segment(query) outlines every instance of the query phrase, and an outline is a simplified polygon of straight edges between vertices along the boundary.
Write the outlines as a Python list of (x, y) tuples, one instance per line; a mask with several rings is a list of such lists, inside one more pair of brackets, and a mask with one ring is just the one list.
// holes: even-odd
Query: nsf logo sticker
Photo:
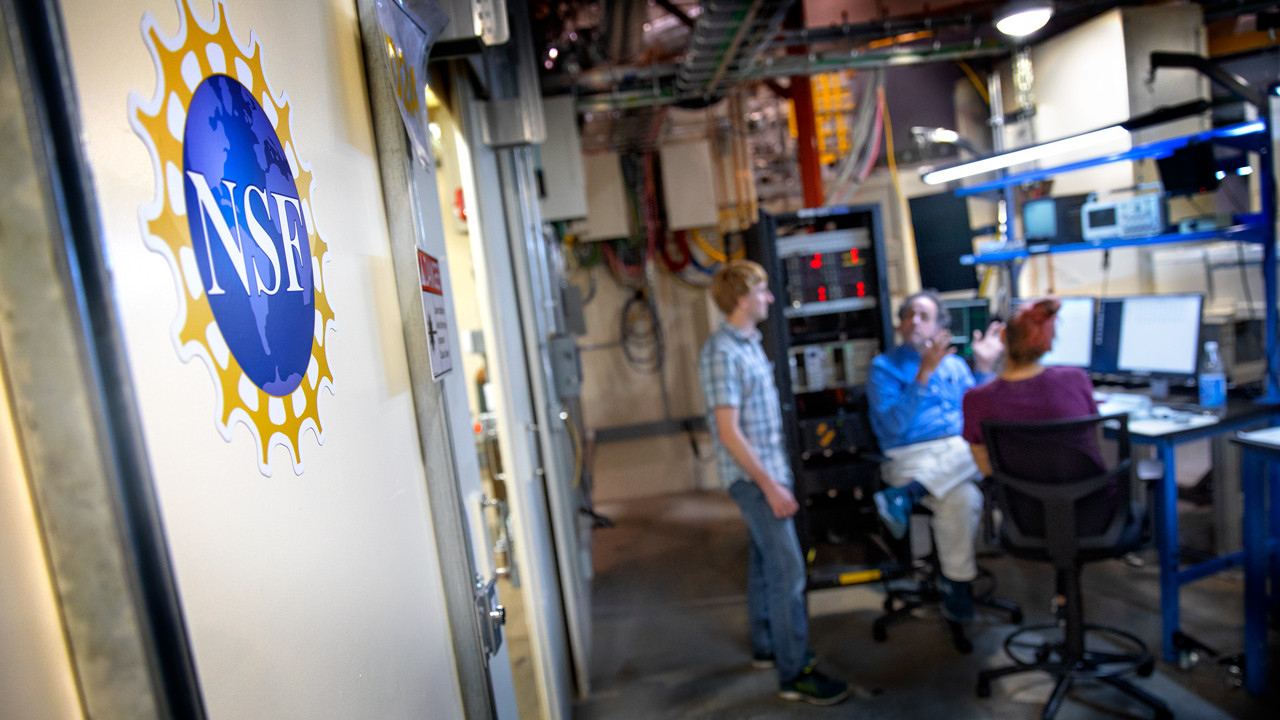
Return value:
[(169, 260), (184, 308), (174, 323), (174, 340), (181, 359), (202, 358), (214, 378), (220, 407), (217, 427), (228, 443), (237, 422), (246, 425), (256, 440), (259, 471), (270, 476), (269, 449), (278, 444), (287, 447), (295, 474), (302, 474), (301, 437), (308, 428), (323, 443), (318, 404), (319, 389), (333, 391), (325, 344), (327, 332), (334, 328), (334, 316), (323, 293), (322, 272), (327, 246), (315, 224), (310, 200), (313, 182), (309, 166), (299, 159), (291, 140), (288, 95), (274, 95), (263, 72), (256, 33), (243, 48), (225, 24), (223, 0), (215, 0), (213, 21), (203, 25), (183, 0), (177, 0), (182, 20), (176, 37), (164, 38), (150, 12), (142, 19), (143, 36), (157, 66), (157, 90), (149, 102), (131, 94), (129, 105), (130, 124), (153, 154), (157, 197), (139, 210), (142, 232), (149, 247)]

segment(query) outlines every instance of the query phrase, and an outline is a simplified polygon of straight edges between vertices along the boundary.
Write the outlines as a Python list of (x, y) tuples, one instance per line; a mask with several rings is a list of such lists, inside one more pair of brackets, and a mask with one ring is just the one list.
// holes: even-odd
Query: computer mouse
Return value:
[(1157, 419), (1167, 419), (1173, 417), (1174, 413), (1171, 408), (1160, 406), (1151, 407), (1150, 413), (1150, 417)]

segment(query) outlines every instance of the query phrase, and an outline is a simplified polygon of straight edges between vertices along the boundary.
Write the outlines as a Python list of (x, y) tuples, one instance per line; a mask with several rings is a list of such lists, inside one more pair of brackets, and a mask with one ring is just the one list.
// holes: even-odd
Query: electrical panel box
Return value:
[(879, 205), (806, 209), (786, 216), (762, 214), (760, 221), (746, 236), (747, 255), (765, 267), (776, 303), (761, 328), (765, 350), (773, 362), (798, 503), (797, 530), (809, 564), (809, 588), (875, 581), (896, 575), (906, 552), (882, 530), (871, 496), (880, 488), (880, 458), (867, 413), (866, 384), (871, 361), (893, 341), (882, 222)]
[(587, 217), (572, 224), (570, 230), (583, 241), (605, 240), (629, 237), (632, 233), (631, 224), (632, 213), (624, 185), (619, 155), (614, 152), (583, 156), (583, 165), (587, 195)]
[(574, 99), (569, 95), (542, 99), (547, 131), (546, 141), (538, 147), (539, 163), (539, 190), (543, 220), (551, 222), (586, 217), (588, 208), (585, 186), (585, 179)]
[(711, 144), (705, 140), (661, 146), (659, 150), (663, 194), (668, 226), (671, 230), (684, 230), (717, 226), (719, 220), (714, 178), (715, 174)]

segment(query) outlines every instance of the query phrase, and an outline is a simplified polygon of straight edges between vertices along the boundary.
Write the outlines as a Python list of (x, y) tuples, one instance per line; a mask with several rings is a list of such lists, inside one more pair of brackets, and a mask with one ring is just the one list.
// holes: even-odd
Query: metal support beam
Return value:
[[(790, 94), (797, 131), (797, 151), (805, 208), (821, 207), (825, 200), (813, 100), (812, 86), (808, 75), (795, 75), (790, 78)], [(796, 1), (790, 8), (784, 22), (788, 28), (803, 27), (803, 1)], [(787, 48), (788, 55), (803, 55), (808, 53), (807, 46), (792, 46)]]

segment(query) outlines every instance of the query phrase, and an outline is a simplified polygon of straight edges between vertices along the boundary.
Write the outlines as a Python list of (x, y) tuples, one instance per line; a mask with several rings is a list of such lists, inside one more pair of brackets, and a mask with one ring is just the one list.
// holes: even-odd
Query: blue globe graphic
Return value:
[[(315, 316), (315, 304), (308, 232), (293, 177), (280, 141), (264, 111), (246, 87), (227, 75), (212, 75), (198, 86), (187, 109), (183, 151), (185, 200), (193, 250), (211, 310), (228, 347), (250, 380), (269, 395), (285, 397), (298, 387), (310, 362)], [(208, 191), (203, 200), (191, 173), (199, 175)], [(221, 233), (214, 211), (222, 215)], [(295, 244), (286, 243), (286, 236), (298, 238)]]

